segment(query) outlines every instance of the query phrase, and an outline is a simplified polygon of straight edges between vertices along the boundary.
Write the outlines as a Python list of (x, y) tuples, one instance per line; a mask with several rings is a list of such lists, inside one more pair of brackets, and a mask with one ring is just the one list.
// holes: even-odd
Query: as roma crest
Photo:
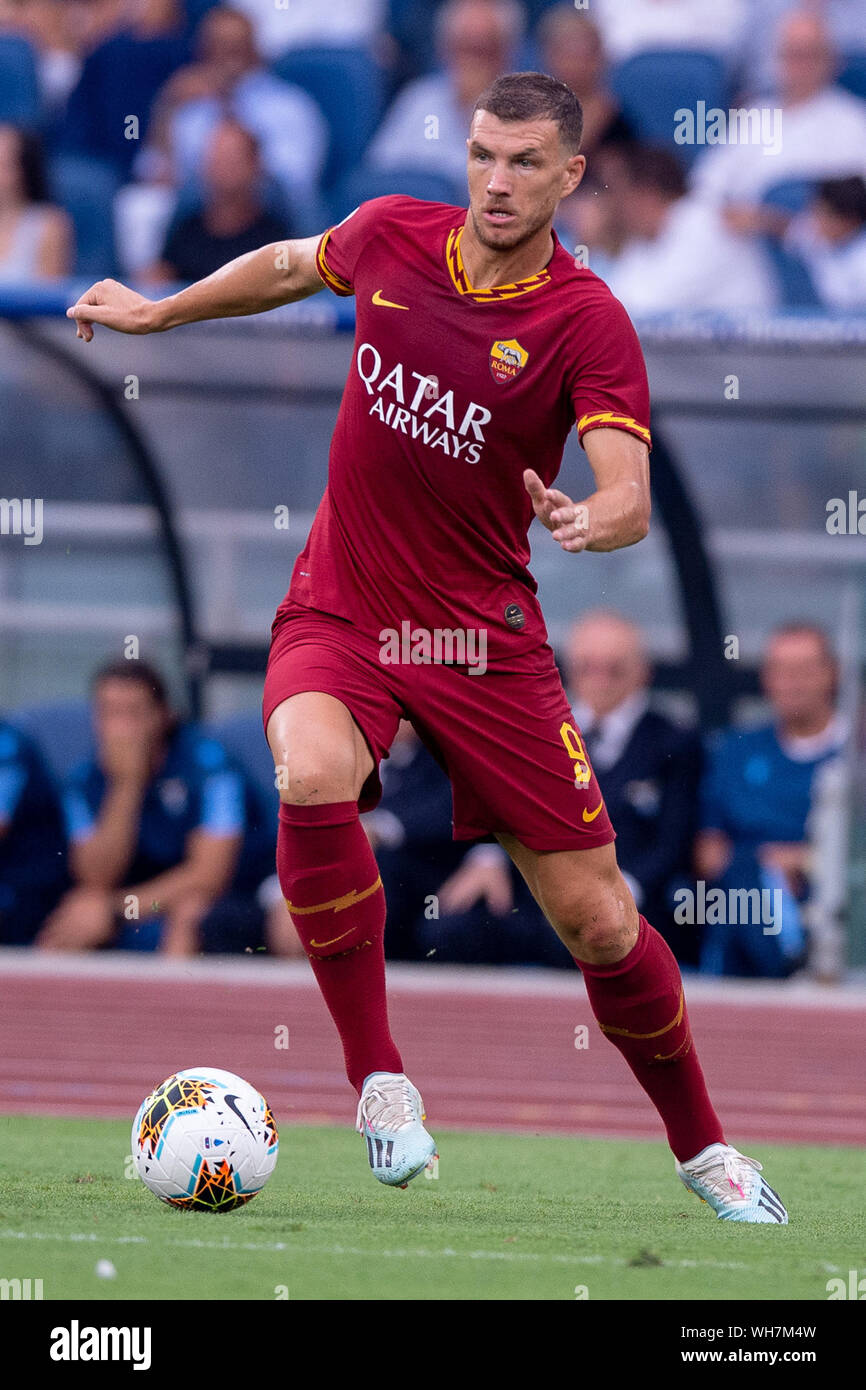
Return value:
[(495, 380), (500, 383), (505, 383), (514, 379), (524, 367), (528, 359), (528, 354), (515, 339), (495, 342), (491, 350), (489, 360), (491, 372)]

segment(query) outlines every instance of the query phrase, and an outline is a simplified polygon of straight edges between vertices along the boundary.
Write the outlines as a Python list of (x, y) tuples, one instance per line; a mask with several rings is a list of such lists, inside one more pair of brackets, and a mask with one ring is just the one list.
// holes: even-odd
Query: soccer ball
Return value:
[(271, 1109), (255, 1088), (233, 1073), (213, 1068), (202, 1067), (183, 1070), (169, 1077), (143, 1100), (132, 1126), (132, 1155), (139, 1176), (148, 1188), (169, 1205), (188, 1210), (228, 1212), (246, 1203), (263, 1187), (275, 1167), (278, 1153), (278, 1135)]

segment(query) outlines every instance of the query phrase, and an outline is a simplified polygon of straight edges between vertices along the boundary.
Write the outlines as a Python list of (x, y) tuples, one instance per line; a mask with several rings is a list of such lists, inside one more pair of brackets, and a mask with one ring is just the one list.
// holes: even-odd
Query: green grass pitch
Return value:
[[(863, 1152), (857, 1149), (751, 1145), (792, 1214), (789, 1227), (722, 1224), (675, 1180), (670, 1154), (662, 1143), (482, 1133), (437, 1133), (441, 1156), (438, 1179), (417, 1178), (405, 1191), (384, 1188), (369, 1174), (363, 1143), (350, 1129), (283, 1126), (278, 1168), (265, 1190), (243, 1209), (219, 1216), (173, 1211), (125, 1173), (130, 1127), (121, 1122), (0, 1116), (0, 1279), (42, 1279), (44, 1299), (240, 1299), (481, 1300), (782, 1299), (827, 1300), (827, 1279), (865, 1266), (866, 1236), (862, 1211)], [(97, 1276), (99, 1261), (111, 1261), (114, 1277)]]

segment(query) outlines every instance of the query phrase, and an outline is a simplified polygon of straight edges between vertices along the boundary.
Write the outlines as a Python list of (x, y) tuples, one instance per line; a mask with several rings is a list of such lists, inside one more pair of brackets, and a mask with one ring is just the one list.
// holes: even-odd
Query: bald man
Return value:
[(585, 614), (570, 630), (564, 655), (566, 684), (572, 696), (576, 722), (581, 729), (616, 829), (618, 858), (641, 911), (650, 915), (682, 963), (697, 964), (700, 949), (695, 927), (681, 928), (673, 922), (671, 894), (675, 883), (688, 877), (692, 844), (697, 824), (697, 802), (702, 763), (700, 742), (696, 734), (678, 727), (649, 706), (650, 665), (641, 633), (636, 625), (617, 613), (599, 610)]
[(855, 176), (866, 174), (866, 103), (834, 84), (842, 60), (820, 15), (805, 10), (786, 14), (776, 30), (774, 49), (775, 92), (759, 104), (772, 119), (769, 144), (763, 138), (711, 146), (697, 159), (692, 176), (694, 193), (723, 207), (730, 228), (743, 234), (776, 230), (776, 223), (761, 204), (768, 189), (779, 183)]

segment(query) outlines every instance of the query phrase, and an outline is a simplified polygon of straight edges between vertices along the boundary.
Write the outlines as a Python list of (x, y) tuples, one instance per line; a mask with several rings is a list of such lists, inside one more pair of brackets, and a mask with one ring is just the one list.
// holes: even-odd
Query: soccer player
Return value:
[[(497, 837), (584, 974), (592, 1012), (662, 1116), (680, 1178), (725, 1220), (786, 1223), (788, 1214), (754, 1162), (729, 1145), (711, 1104), (690, 1030), (680, 973), (666, 942), (638, 912), (616, 863), (613, 829), (558, 675), (530, 572), (527, 533), (535, 515), (565, 552), (608, 551), (641, 541), (649, 529), (648, 390), (640, 348), (627, 315), (600, 279), (577, 264), (551, 231), (557, 206), (582, 180), (581, 108), (568, 86), (540, 73), (499, 77), (477, 101), (468, 139), (469, 210), (396, 196), (371, 200), (319, 237), (262, 248), (169, 298), (153, 303), (110, 279), (93, 286), (68, 313), (88, 341), (96, 323), (131, 334), (161, 331), (193, 321), (260, 312), (322, 290), (356, 297), (357, 326), (353, 358), (332, 442), (328, 486), (273, 627), (262, 714), (282, 785), (277, 860), (282, 891), (342, 1040), (348, 1077), (360, 1096), (357, 1122), (376, 1178), (400, 1186), (422, 1171), (434, 1154), (418, 1091), (406, 1076), (388, 1025), (383, 940), (385, 904), (377, 866), (358, 817), (380, 797), (378, 770), (405, 712), (453, 782), (455, 839)], [(552, 485), (574, 420), (595, 478), (595, 491), (578, 504)]]

